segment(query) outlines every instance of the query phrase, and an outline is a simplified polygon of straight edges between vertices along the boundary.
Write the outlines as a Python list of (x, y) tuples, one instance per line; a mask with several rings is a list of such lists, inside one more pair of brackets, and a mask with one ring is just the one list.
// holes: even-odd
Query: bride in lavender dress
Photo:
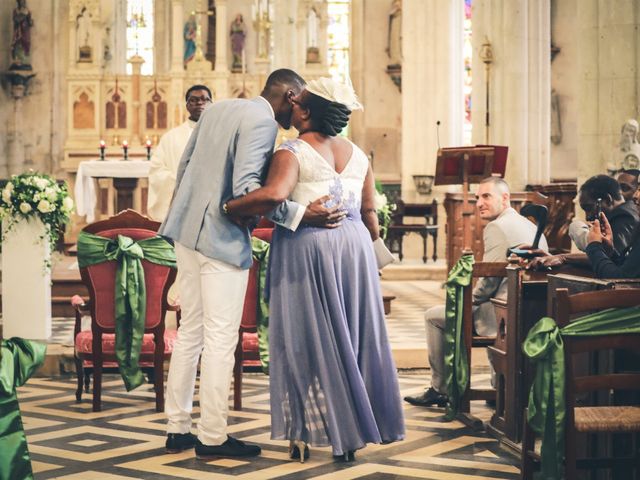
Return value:
[(270, 396), (273, 439), (290, 440), (290, 457), (302, 461), (309, 456), (308, 446), (331, 446), (336, 459), (354, 461), (354, 452), (369, 443), (387, 443), (404, 439), (404, 422), (396, 370), (387, 337), (379, 278), (372, 242), (379, 236), (377, 216), (374, 207), (374, 177), (366, 155), (351, 141), (335, 136), (346, 126), (351, 109), (361, 108), (352, 89), (327, 78), (311, 81), (299, 96), (292, 98), (292, 123), (300, 133), (299, 137), (282, 145), (274, 154), (265, 187), (226, 203), (229, 214), (243, 216), (265, 213), (287, 198), (304, 205), (326, 194), (326, 206), (341, 205), (346, 215), (330, 229), (302, 225), (294, 232), (276, 227), (271, 245), (268, 284), (270, 312)]

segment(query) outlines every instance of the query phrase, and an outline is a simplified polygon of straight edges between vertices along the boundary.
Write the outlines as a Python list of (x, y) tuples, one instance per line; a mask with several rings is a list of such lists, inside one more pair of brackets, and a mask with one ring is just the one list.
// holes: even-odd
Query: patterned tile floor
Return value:
[[(90, 393), (81, 404), (75, 403), (75, 379), (71, 376), (32, 379), (18, 393), (37, 479), (167, 479), (290, 479), (405, 479), (409, 478), (467, 480), (488, 478), (513, 479), (518, 477), (518, 459), (500, 447), (497, 441), (482, 433), (473, 432), (458, 422), (444, 423), (441, 409), (426, 409), (403, 404), (408, 434), (405, 441), (389, 445), (371, 445), (357, 453), (357, 462), (350, 464), (334, 463), (329, 448), (312, 448), (311, 459), (302, 464), (288, 460), (286, 442), (272, 441), (269, 436), (268, 378), (261, 374), (245, 374), (243, 385), (243, 411), (229, 413), (229, 433), (242, 439), (259, 443), (263, 448), (263, 456), (248, 461), (223, 459), (204, 463), (195, 459), (192, 451), (171, 455), (164, 454), (165, 414), (155, 412), (152, 386), (143, 386), (133, 392), (126, 392), (118, 375), (106, 375), (103, 387), (103, 412), (91, 412)], [(426, 361), (424, 314), (425, 308), (444, 302), (444, 292), (439, 281), (383, 281), (383, 291), (396, 296), (387, 323), (393, 352), (409, 352), (420, 357), (418, 363)], [(428, 382), (428, 370), (403, 370), (400, 376), (402, 395), (420, 393)], [(54, 319), (52, 343), (65, 346), (72, 346), (73, 319)], [(489, 384), (486, 367), (474, 367), (473, 384)], [(473, 402), (474, 414), (487, 421), (491, 413), (479, 402)], [(194, 410), (194, 421), (199, 416), (197, 401)]]
[[(169, 455), (164, 452), (164, 414), (155, 412), (151, 386), (144, 386), (131, 393), (126, 393), (118, 376), (107, 374), (103, 388), (103, 412), (91, 413), (90, 396), (78, 405), (74, 397), (75, 382), (73, 378), (34, 378), (18, 392), (36, 479), (178, 479), (306, 479), (310, 478), (337, 479), (365, 478), (370, 479), (438, 479), (467, 480), (488, 478), (499, 479), (516, 479), (518, 475), (517, 459), (501, 449), (495, 440), (481, 433), (474, 433), (458, 422), (444, 423), (441, 409), (425, 409), (404, 404), (407, 432), (406, 440), (391, 445), (371, 445), (357, 453), (357, 461), (350, 464), (334, 463), (329, 448), (311, 448), (311, 459), (302, 464), (288, 460), (286, 442), (269, 440), (268, 378), (261, 374), (247, 374), (244, 381), (243, 412), (229, 411), (229, 433), (242, 439), (259, 443), (263, 449), (262, 456), (249, 460), (220, 459), (206, 462), (196, 460), (192, 451)], [(400, 375), (402, 395), (421, 392), (425, 380), (423, 375)], [(476, 415), (487, 419), (489, 411), (478, 405), (474, 411)], [(474, 380), (488, 383), (488, 374), (478, 374)], [(194, 418), (198, 417), (199, 407), (195, 403)]]

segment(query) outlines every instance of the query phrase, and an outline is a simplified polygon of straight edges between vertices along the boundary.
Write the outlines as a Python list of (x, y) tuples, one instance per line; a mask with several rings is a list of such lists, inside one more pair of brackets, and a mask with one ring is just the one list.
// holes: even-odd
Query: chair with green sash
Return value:
[[(578, 478), (577, 469), (624, 468), (626, 472), (623, 477), (613, 474), (617, 478), (640, 478), (640, 435), (640, 404), (637, 397), (640, 392), (640, 373), (617, 368), (602, 372), (593, 370), (584, 373), (578, 365), (584, 361), (584, 353), (632, 351), (640, 351), (640, 289), (601, 290), (570, 295), (567, 289), (556, 289), (555, 320), (543, 317), (530, 331), (523, 345), (524, 354), (536, 364), (536, 373), (529, 400), (529, 407), (525, 415), (521, 465), (523, 479), (533, 479), (536, 460), (540, 460), (543, 478)], [(609, 434), (613, 433), (635, 433), (635, 456), (621, 457), (619, 451), (612, 451), (613, 456), (608, 458), (577, 458), (577, 434)], [(534, 451), (535, 433), (543, 437), (540, 455)], [(597, 399), (602, 399), (604, 393), (605, 404), (591, 405)], [(636, 392), (630, 396), (620, 396), (624, 392)]]
[[(164, 411), (164, 361), (170, 358), (178, 331), (165, 329), (165, 316), (167, 311), (180, 309), (167, 303), (167, 294), (176, 277), (175, 253), (172, 245), (156, 235), (160, 224), (132, 210), (127, 210), (111, 218), (88, 225), (81, 232), (78, 239), (78, 260), (82, 280), (89, 292), (89, 300), (75, 298), (72, 302), (76, 308), (76, 322), (74, 331), (76, 367), (78, 379), (76, 399), (81, 402), (84, 372), (93, 373), (93, 411), (101, 411), (102, 375), (104, 369), (118, 368), (128, 391), (145, 383), (143, 369), (153, 378), (156, 401), (156, 411)], [(91, 330), (81, 330), (82, 315), (91, 316)]]

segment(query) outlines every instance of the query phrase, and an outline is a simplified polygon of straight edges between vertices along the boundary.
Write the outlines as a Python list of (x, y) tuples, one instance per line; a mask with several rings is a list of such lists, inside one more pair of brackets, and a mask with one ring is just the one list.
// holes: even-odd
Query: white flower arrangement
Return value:
[(53, 178), (44, 174), (31, 172), (23, 174), (14, 175), (2, 190), (0, 205), (0, 219), (3, 223), (2, 234), (2, 239), (11, 231), (20, 220), (38, 217), (46, 227), (46, 236), (53, 250), (65, 225), (69, 223), (74, 206), (74, 202), (69, 196), (66, 183), (61, 185)]

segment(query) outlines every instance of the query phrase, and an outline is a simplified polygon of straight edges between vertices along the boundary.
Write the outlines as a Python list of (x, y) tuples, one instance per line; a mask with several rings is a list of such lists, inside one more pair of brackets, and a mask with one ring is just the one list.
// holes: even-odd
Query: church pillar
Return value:
[(184, 39), (183, 35), (184, 21), (184, 8), (182, 0), (172, 0), (172, 39), (171, 62), (171, 71), (176, 72), (183, 71), (184, 57)]
[[(402, 4), (402, 93), (402, 197), (408, 201), (425, 201), (424, 197), (419, 199), (413, 180), (414, 174), (434, 174), (438, 147), (462, 145), (464, 116), (462, 78), (463, 65), (462, 54), (462, 35), (463, 3), (456, 0), (444, 0), (436, 2), (424, 2), (420, 0), (405, 0)], [(440, 122), (438, 141), (437, 122)]]
[(478, 54), (485, 42), (489, 42), (494, 53), (490, 71), (489, 144), (507, 145), (509, 149), (506, 178), (513, 190), (522, 190), (526, 184), (548, 183), (550, 179), (550, 72), (550, 0), (479, 0), (473, 4), (472, 20), (473, 24), (473, 108), (472, 112), (473, 132), (473, 143), (484, 143), (486, 139), (485, 117), (486, 83), (484, 64)]
[(216, 54), (214, 71), (219, 72), (226, 72), (228, 69), (228, 63), (227, 59), (228, 53), (228, 43), (227, 39), (229, 31), (228, 17), (227, 12), (227, 0), (216, 0)]
[(629, 0), (608, 3), (595, 0), (577, 1), (578, 45), (578, 85), (577, 96), (580, 100), (577, 109), (577, 130), (578, 184), (595, 174), (606, 173), (606, 167), (614, 154), (618, 153), (621, 127), (626, 120), (632, 118), (638, 119), (640, 106), (640, 5), (637, 1)]

